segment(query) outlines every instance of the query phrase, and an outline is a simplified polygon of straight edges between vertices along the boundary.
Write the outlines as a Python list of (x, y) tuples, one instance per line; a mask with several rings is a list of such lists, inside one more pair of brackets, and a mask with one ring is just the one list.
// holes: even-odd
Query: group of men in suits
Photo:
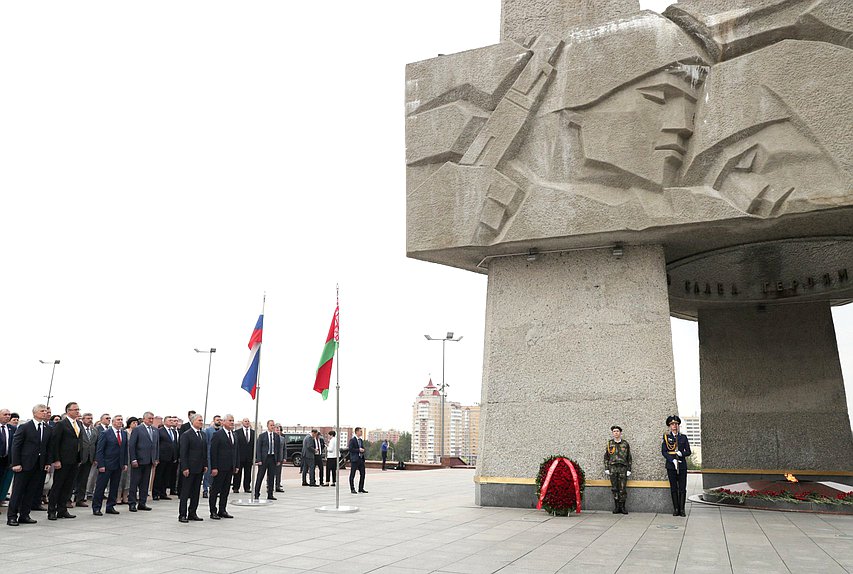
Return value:
[[(197, 513), (202, 477), (209, 470), (211, 478), (209, 497), (211, 519), (234, 518), (227, 511), (228, 494), (231, 488), (238, 492), (242, 472), (248, 487), (256, 435), (246, 419), (240, 431), (234, 431), (234, 417), (226, 414), (219, 429), (208, 435), (202, 432), (203, 416), (194, 414), (186, 426), (178, 430), (176, 417), (165, 417), (160, 428), (154, 427), (154, 413), (146, 412), (132, 433), (126, 432), (122, 415), (102, 415), (98, 424), (93, 425), (91, 413), (81, 415), (78, 403), (72, 402), (66, 405), (64, 417), (51, 428), (49, 407), (39, 404), (32, 408), (33, 419), (18, 426), (8, 425), (10, 411), (0, 408), (0, 484), (8, 472), (14, 477), (7, 519), (8, 526), (37, 523), (30, 515), (32, 510), (47, 510), (48, 520), (76, 518), (68, 509), (75, 489), (77, 506), (86, 506), (87, 484), (91, 468), (96, 478), (92, 487), (92, 511), (95, 516), (120, 513), (115, 509), (122, 472), (129, 471), (128, 509), (132, 512), (152, 510), (148, 503), (148, 488), (154, 472), (154, 498), (168, 500), (167, 490), (176, 491), (174, 478), (176, 471), (184, 483), (180, 488), (179, 522), (201, 520)], [(47, 509), (40, 506), (47, 473), (53, 467), (53, 484), (50, 490)], [(244, 462), (244, 451), (249, 453), (248, 466)]]

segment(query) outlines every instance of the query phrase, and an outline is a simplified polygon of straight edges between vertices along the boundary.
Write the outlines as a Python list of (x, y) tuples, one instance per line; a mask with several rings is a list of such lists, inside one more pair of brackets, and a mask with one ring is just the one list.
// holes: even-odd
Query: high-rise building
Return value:
[(680, 428), (680, 432), (686, 435), (690, 444), (691, 448), (696, 447), (701, 447), (701, 417), (697, 416), (686, 416), (682, 418), (682, 423)]
[[(412, 462), (428, 463), (439, 462), (441, 451), (441, 395), (439, 390), (430, 379), (429, 383), (421, 390), (413, 406)], [(445, 397), (444, 408), (444, 456), (455, 456), (463, 458), (470, 464), (475, 464), (477, 453), (480, 406), (464, 406), (457, 402), (447, 401)]]
[(372, 443), (375, 442), (381, 442), (387, 439), (392, 444), (396, 444), (399, 440), (401, 431), (394, 429), (385, 430), (381, 429), (374, 429), (367, 432), (367, 440)]

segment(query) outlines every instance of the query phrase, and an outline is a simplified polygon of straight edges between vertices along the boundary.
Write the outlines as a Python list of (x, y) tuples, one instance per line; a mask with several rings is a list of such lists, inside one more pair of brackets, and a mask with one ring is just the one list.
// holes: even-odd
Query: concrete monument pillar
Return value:
[(489, 274), (480, 436), (480, 454), (475, 481), (478, 505), (528, 507), (536, 493), (531, 473), (546, 457), (560, 453), (577, 460), (587, 473), (585, 506), (602, 509), (611, 503), (610, 485), (602, 473), (601, 463), (611, 424), (621, 425), (632, 448), (634, 466), (629, 488), (629, 508), (639, 511), (654, 511), (670, 501), (666, 474), (660, 461), (660, 443), (666, 416), (676, 412), (672, 346), (663, 251), (660, 246), (636, 246), (614, 254), (612, 248), (495, 258), (488, 262)]
[[(681, 0), (661, 14), (640, 10), (635, 0), (504, 0), (499, 44), (409, 64), (406, 71), (407, 256), (489, 275), (477, 502), (487, 505), (535, 506), (534, 478), (543, 457), (560, 453), (577, 459), (588, 474), (586, 508), (606, 509), (611, 501), (602, 474), (603, 450), (611, 424), (620, 424), (634, 449), (635, 473), (629, 483), (628, 509), (667, 510), (660, 442), (666, 415), (676, 414), (668, 315), (700, 321), (703, 338), (703, 452), (706, 466), (766, 470), (837, 469), (839, 481), (853, 481), (850, 433), (828, 308), (853, 301), (853, 100), (850, 96), (853, 60), (853, 3), (848, 0)], [(833, 464), (830, 437), (847, 442)], [(755, 438), (759, 435), (780, 441), (770, 450)], [(755, 412), (760, 431), (745, 423)]]
[(781, 474), (790, 472), (802, 478), (846, 482), (853, 459), (853, 441), (832, 317), (828, 301), (810, 303), (709, 309), (699, 311), (703, 463), (705, 488), (710, 488), (756, 478), (779, 479)]

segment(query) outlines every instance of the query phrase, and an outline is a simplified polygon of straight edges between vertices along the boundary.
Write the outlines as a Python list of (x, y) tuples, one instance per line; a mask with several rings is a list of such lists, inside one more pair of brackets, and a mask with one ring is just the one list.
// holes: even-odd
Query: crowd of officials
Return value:
[[(186, 422), (176, 416), (158, 416), (146, 411), (141, 418), (102, 414), (96, 423), (92, 413), (82, 413), (76, 401), (65, 405), (64, 415), (53, 415), (49, 407), (40, 403), (32, 408), (32, 418), (22, 423), (19, 414), (0, 408), (0, 505), (8, 506), (7, 525), (33, 524), (32, 511), (46, 512), (48, 520), (68, 519), (76, 517), (69, 511), (75, 507), (90, 507), (95, 516), (119, 514), (118, 506), (127, 504), (129, 512), (150, 511), (149, 492), (154, 500), (170, 500), (174, 495), (179, 498), (178, 520), (182, 523), (204, 520), (197, 514), (200, 497), (208, 499), (210, 519), (217, 520), (234, 518), (227, 510), (229, 493), (247, 492), (258, 499), (265, 477), (267, 499), (276, 500), (274, 492), (282, 492), (281, 473), (286, 453), (280, 426), (270, 419), (266, 432), (256, 433), (247, 417), (237, 429), (233, 415), (216, 416), (206, 429), (202, 415), (190, 410)], [(337, 477), (338, 446), (334, 431), (330, 432), (328, 445), (314, 430), (303, 442), (303, 486), (316, 485), (314, 469), (320, 469), (320, 483), (334, 485)], [(364, 451), (360, 427), (348, 445), (351, 463), (350, 487), (353, 494), (364, 492)], [(251, 485), (252, 465), (258, 469), (255, 485)], [(354, 476), (360, 471), (359, 490), (355, 491)], [(323, 461), (326, 467), (326, 481), (323, 480)]]

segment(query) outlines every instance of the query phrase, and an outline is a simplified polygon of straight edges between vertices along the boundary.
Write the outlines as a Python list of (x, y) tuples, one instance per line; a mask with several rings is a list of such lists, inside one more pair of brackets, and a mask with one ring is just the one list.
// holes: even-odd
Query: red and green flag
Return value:
[(320, 393), (325, 401), (328, 397), (333, 361), (339, 342), (339, 327), (338, 323), (339, 315), (339, 307), (336, 306), (331, 324), (318, 366), (314, 386), (314, 391)]

